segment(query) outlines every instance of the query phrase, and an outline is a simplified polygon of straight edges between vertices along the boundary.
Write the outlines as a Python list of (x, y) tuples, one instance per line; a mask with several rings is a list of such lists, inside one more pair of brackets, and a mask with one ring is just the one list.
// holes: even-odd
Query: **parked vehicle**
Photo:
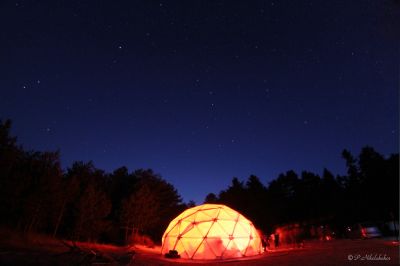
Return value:
[(362, 222), (364, 223), (359, 223), (352, 226), (347, 226), (346, 229), (346, 235), (348, 238), (357, 239), (361, 238), (364, 239), (380, 237), (382, 236), (381, 230), (379, 229), (378, 225), (371, 222)]
[(370, 238), (381, 237), (382, 235), (381, 231), (379, 229), (376, 225), (369, 223), (363, 223), (365, 224), (360, 224), (361, 226), (361, 238), (365, 239)]

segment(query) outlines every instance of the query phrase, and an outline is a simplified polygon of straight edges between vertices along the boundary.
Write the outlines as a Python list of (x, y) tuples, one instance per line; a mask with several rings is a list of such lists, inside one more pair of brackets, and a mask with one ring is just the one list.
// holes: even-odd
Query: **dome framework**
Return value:
[(171, 250), (175, 250), (180, 254), (181, 258), (194, 259), (203, 259), (207, 260), (214, 259), (226, 259), (257, 255), (262, 253), (262, 249), (261, 238), (252, 222), (236, 211), (224, 205), (218, 204), (203, 204), (186, 210), (171, 221), (162, 238), (162, 254), (166, 254)]

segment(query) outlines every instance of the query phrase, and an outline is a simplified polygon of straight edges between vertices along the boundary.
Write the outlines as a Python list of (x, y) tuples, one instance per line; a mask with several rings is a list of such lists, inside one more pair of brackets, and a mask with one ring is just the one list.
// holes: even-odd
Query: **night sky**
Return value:
[(385, 156), (399, 151), (399, 126), (398, 122), (400, 2), (392, 0), (372, 1), (154, 1), (88, 1), (64, 0), (32, 1), (0, 1), (0, 119), (10, 118), (13, 122), (12, 132), (26, 149), (45, 150), (60, 150), (64, 170), (75, 160), (93, 160), (95, 166), (109, 172), (125, 164), (130, 171), (140, 168), (151, 168), (176, 187), (185, 201), (194, 200), (200, 204), (209, 192), (217, 193), (228, 186), (235, 175), (244, 181), (251, 174), (258, 175), (265, 184), (287, 170), (322, 172), (324, 166), (336, 174), (345, 174), (345, 164), (340, 152), (345, 148), (357, 155), (363, 146), (370, 145)]

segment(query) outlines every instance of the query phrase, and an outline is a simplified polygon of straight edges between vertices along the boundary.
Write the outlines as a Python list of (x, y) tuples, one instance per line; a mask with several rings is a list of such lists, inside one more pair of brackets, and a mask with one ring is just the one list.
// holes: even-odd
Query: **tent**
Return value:
[(261, 238), (252, 222), (236, 211), (224, 205), (216, 204), (203, 204), (186, 210), (171, 221), (162, 238), (162, 245), (161, 254), (167, 254), (171, 250), (176, 250), (182, 258), (193, 259), (223, 259), (234, 258), (257, 255), (262, 253), (262, 249)]

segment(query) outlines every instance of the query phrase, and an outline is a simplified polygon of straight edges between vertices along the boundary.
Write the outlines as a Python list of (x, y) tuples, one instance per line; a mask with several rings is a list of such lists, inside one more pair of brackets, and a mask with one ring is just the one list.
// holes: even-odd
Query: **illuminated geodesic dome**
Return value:
[(216, 204), (203, 204), (186, 210), (173, 220), (171, 221), (162, 238), (162, 254), (166, 254), (171, 250), (176, 250), (182, 258), (195, 259), (223, 259), (257, 255), (262, 253), (262, 245), (260, 236), (257, 231), (252, 222), (236, 211), (224, 205)]

